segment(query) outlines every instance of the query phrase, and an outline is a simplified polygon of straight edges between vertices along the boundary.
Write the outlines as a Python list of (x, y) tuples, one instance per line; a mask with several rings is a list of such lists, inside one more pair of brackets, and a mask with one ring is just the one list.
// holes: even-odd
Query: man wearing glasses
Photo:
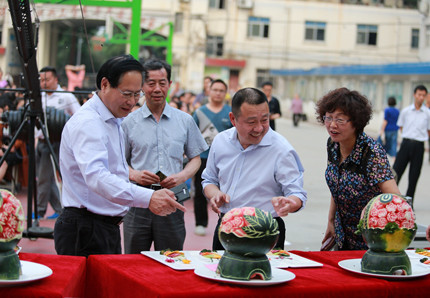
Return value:
[(121, 126), (122, 118), (128, 115), (142, 94), (142, 65), (129, 54), (112, 58), (103, 64), (97, 75), (96, 82), (98, 91), (66, 124), (63, 131), (60, 149), (60, 165), (63, 181), (62, 202), (65, 209), (56, 221), (54, 232), (55, 248), (58, 254), (86, 256), (93, 254), (121, 254), (121, 239), (119, 226), (130, 207), (147, 208), (157, 215), (165, 216), (179, 209), (185, 211), (184, 207), (176, 201), (173, 191), (163, 189), (156, 191), (137, 186), (129, 182), (129, 170), (124, 153), (124, 135)]
[[(126, 118), (122, 124), (125, 135), (125, 155), (130, 168), (130, 180), (143, 187), (151, 189), (172, 188), (182, 184), (196, 173), (200, 166), (200, 153), (204, 152), (208, 147), (192, 117), (186, 113), (172, 107), (165, 102), (171, 83), (171, 66), (164, 61), (160, 60), (148, 60), (144, 65), (144, 77), (143, 90), (145, 94), (145, 104)], [(147, 208), (131, 208), (124, 220), (124, 245), (125, 253), (137, 253), (150, 250), (153, 241), (155, 250), (171, 249), (176, 250), (182, 250), (185, 236), (184, 212), (178, 211), (166, 217), (160, 217)], [(188, 158), (188, 162), (184, 168), (184, 154)]]

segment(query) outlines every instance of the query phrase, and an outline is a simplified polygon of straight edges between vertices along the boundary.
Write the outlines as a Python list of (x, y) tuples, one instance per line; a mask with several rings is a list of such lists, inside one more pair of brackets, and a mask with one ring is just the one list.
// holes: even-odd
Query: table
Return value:
[(20, 260), (33, 262), (45, 265), (53, 270), (53, 274), (46, 278), (23, 285), (11, 287), (0, 287), (0, 297), (4, 298), (9, 297), (80, 297), (84, 297), (85, 293), (86, 271), (86, 257), (64, 256), (41, 254), (19, 253)]
[(347, 259), (361, 258), (365, 251), (319, 252), (311, 252), (291, 251), (294, 253), (324, 264), (322, 268), (313, 268), (287, 269), (296, 275), (295, 279), (286, 283), (265, 287), (246, 287), (216, 282), (199, 277), (192, 270), (184, 271), (177, 271), (165, 266), (154, 260), (142, 255), (94, 255), (89, 257), (87, 263), (87, 284), (86, 293), (87, 297), (206, 297), (274, 297), (278, 296), (299, 297), (346, 297), (350, 298), (377, 297), (429, 297), (430, 289), (430, 275), (414, 279), (398, 281), (390, 281), (357, 274), (344, 270), (337, 265), (339, 261)]

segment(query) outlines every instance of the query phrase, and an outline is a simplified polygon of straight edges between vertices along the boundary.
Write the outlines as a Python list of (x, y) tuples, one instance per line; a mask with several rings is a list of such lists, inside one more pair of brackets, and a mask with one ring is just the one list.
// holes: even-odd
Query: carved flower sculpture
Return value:
[(376, 251), (396, 252), (403, 251), (410, 243), (415, 235), (416, 231), (415, 216), (411, 206), (402, 196), (394, 194), (381, 194), (370, 201), (362, 211), (361, 218), (358, 227), (358, 233), (362, 233), (364, 239), (369, 247)]
[(1, 194), (0, 201), (0, 242), (7, 242), (15, 239), (19, 239), (22, 237), (22, 233), (24, 229), (24, 219), (25, 221), (24, 212), (22, 206), (19, 200), (10, 192), (1, 188), (0, 193)]

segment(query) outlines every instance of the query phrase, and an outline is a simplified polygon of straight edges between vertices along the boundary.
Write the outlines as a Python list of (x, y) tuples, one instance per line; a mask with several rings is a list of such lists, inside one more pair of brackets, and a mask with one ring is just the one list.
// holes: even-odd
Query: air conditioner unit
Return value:
[(237, 0), (237, 6), (240, 8), (246, 9), (250, 9), (252, 8), (254, 3), (253, 4), (253, 0)]

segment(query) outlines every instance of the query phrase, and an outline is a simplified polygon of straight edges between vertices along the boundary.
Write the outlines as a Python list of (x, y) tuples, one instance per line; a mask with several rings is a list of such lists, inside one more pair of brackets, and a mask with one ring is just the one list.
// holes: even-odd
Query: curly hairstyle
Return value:
[(319, 100), (316, 105), (317, 122), (324, 124), (323, 118), (327, 113), (331, 113), (338, 109), (339, 109), (349, 117), (353, 126), (356, 130), (356, 134), (358, 135), (363, 132), (364, 128), (369, 122), (372, 116), (372, 108), (370, 103), (367, 98), (356, 91), (352, 91), (343, 87), (331, 91)]

